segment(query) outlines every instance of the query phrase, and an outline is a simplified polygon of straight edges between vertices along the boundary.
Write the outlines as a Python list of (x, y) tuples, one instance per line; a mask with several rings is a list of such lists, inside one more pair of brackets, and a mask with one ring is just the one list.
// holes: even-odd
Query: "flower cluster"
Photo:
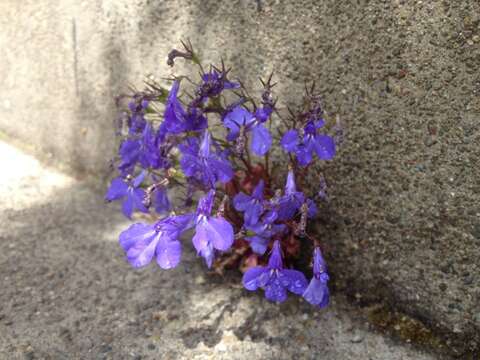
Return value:
[[(167, 89), (153, 81), (145, 82), (145, 89), (120, 99), (119, 104), (127, 100), (123, 110), (126, 120), (119, 126), (122, 138), (116, 163), (119, 176), (114, 178), (106, 194), (106, 201), (121, 200), (123, 214), (130, 219), (135, 211), (157, 220), (132, 225), (120, 234), (119, 241), (129, 263), (136, 268), (147, 266), (155, 258), (161, 269), (172, 269), (181, 262), (182, 248), (186, 243), (184, 233), (191, 233), (191, 243), (208, 267), (218, 271), (235, 266), (243, 271), (243, 285), (248, 290), (264, 289), (267, 300), (285, 302), (288, 291), (300, 296), (313, 305), (324, 308), (329, 302), (329, 291), (327, 285), (329, 278), (318, 240), (308, 233), (308, 221), (317, 215), (316, 200), (326, 199), (326, 183), (323, 175), (307, 188), (304, 183), (308, 172), (315, 158), (325, 161), (333, 158), (336, 151), (336, 136), (338, 124), (329, 127), (318, 96), (311, 90), (306, 93), (303, 107), (296, 112), (291, 111), (288, 120), (282, 117), (272, 95), (272, 77), (262, 83), (263, 89), (257, 101), (249, 95), (240, 82), (229, 79), (229, 69), (212, 66), (205, 71), (191, 45), (184, 44), (183, 51), (173, 50), (168, 57), (168, 64), (173, 66), (176, 58), (180, 57), (197, 65), (201, 72), (197, 81), (175, 76)], [(313, 275), (309, 283), (303, 273), (292, 268), (299, 256), (302, 243), (310, 244), (313, 251)], [(280, 146), (287, 161), (269, 157), (273, 146)], [(285, 126), (278, 126), (280, 117)]]

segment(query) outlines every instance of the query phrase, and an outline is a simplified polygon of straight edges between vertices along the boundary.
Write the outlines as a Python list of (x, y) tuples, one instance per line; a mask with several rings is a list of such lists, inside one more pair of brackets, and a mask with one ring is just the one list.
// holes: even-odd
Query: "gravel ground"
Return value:
[(438, 358), (412, 346), (390, 338), (372, 329), (363, 310), (349, 305), (341, 295), (334, 295), (331, 306), (326, 311), (316, 311), (302, 301), (291, 299), (281, 306), (266, 302), (260, 295), (247, 293), (239, 284), (238, 274), (228, 274), (224, 278), (206, 273), (203, 265), (191, 251), (186, 253), (181, 266), (168, 272), (152, 266), (140, 271), (133, 271), (126, 262), (116, 241), (117, 233), (128, 225), (114, 206), (104, 204), (99, 194), (92, 191), (82, 183), (60, 173), (46, 169), (34, 159), (4, 143), (0, 143), (0, 157), (4, 169), (10, 169), (0, 180), (0, 201), (2, 205), (0, 239), (2, 246), (0, 257), (1, 290), (0, 297), (0, 359), (7, 359), (218, 359), (289, 359), (293, 357), (313, 359), (407, 359), (424, 360)]

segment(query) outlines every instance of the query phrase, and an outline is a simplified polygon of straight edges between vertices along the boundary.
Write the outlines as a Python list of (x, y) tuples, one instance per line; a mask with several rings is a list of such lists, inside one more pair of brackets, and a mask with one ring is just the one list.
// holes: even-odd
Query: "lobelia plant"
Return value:
[[(299, 186), (316, 160), (332, 160), (341, 137), (341, 127), (337, 124), (327, 127), (320, 99), (312, 87), (306, 90), (303, 105), (298, 111), (289, 110), (288, 118), (282, 117), (272, 96), (272, 76), (261, 82), (263, 89), (258, 104), (248, 93), (240, 81), (230, 81), (223, 61), (221, 67), (212, 66), (205, 71), (191, 45), (182, 42), (184, 50), (174, 50), (169, 54), (167, 63), (172, 67), (176, 58), (180, 57), (192, 62), (201, 70), (197, 82), (185, 76), (173, 77), (169, 91), (152, 80), (145, 81), (145, 89), (119, 98), (118, 105), (124, 107), (119, 128), (122, 139), (116, 164), (119, 174), (111, 183), (106, 195), (106, 201), (123, 200), (122, 211), (130, 219), (134, 211), (162, 216), (152, 223), (135, 223), (120, 234), (119, 241), (131, 266), (138, 268), (148, 265), (154, 257), (161, 269), (172, 269), (180, 263), (182, 252), (181, 234), (193, 229), (192, 244), (207, 266), (221, 272), (226, 268), (238, 267), (243, 273), (243, 285), (248, 290), (264, 289), (267, 300), (284, 302), (288, 292), (301, 296), (314, 306), (323, 307), (329, 303), (328, 275), (319, 242), (307, 232), (308, 221), (317, 215), (316, 201), (326, 200), (326, 182), (322, 175), (314, 185), (315, 191), (307, 194), (307, 189)], [(300, 253), (300, 244), (310, 242), (313, 249), (313, 277), (309, 282), (303, 273), (292, 268)], [(272, 166), (275, 162), (268, 156), (276, 145), (287, 158), (289, 166)]]

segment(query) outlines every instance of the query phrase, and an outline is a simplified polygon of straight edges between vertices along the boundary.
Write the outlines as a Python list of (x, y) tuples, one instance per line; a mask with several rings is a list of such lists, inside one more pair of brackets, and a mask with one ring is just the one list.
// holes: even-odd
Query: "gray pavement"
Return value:
[(223, 277), (206, 273), (202, 262), (190, 251), (186, 252), (181, 266), (171, 271), (163, 271), (154, 265), (142, 270), (132, 270), (124, 259), (116, 240), (117, 234), (129, 224), (119, 213), (114, 205), (104, 205), (100, 194), (91, 191), (88, 187), (72, 178), (44, 167), (33, 158), (4, 143), (0, 143), (0, 157), (3, 171), (0, 182), (1, 223), (0, 236), (1, 247), (0, 256), (0, 359), (9, 359), (289, 359), (293, 358), (345, 360), (354, 359), (424, 360), (439, 358), (373, 330), (366, 320), (365, 312), (347, 303), (341, 295), (334, 294), (331, 307), (323, 311), (316, 311), (300, 300), (291, 299), (282, 305), (270, 304), (259, 294), (248, 293), (241, 288), (237, 273)]

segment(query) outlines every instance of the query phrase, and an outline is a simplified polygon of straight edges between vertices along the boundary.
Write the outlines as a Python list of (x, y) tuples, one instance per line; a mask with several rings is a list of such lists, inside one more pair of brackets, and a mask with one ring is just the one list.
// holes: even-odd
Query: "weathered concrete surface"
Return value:
[(437, 357), (392, 340), (370, 330), (363, 313), (347, 304), (341, 296), (333, 296), (333, 305), (324, 311), (318, 312), (308, 305), (293, 299), (281, 306), (269, 303), (261, 297), (243, 290), (236, 275), (225, 280), (215, 276), (206, 276), (202, 263), (191, 251), (187, 251), (180, 267), (171, 271), (162, 271), (155, 265), (141, 271), (134, 271), (123, 258), (116, 240), (116, 232), (128, 225), (113, 207), (107, 207), (99, 196), (72, 178), (44, 168), (35, 160), (0, 142), (0, 155), (13, 161), (3, 163), (12, 169), (7, 177), (0, 180), (0, 201), (5, 207), (0, 214), (1, 230), (0, 274), (1, 278), (0, 307), (0, 359), (7, 359), (257, 359), (314, 359), (347, 360), (351, 359), (432, 360)]
[(304, 79), (315, 79), (324, 93), (329, 114), (342, 118), (349, 133), (337, 160), (326, 168), (326, 176), (332, 186), (332, 200), (319, 225), (319, 230), (324, 236), (335, 284), (363, 302), (383, 300), (418, 318), (449, 337), (452, 350), (461, 356), (463, 350), (478, 348), (480, 341), (480, 221), (479, 148), (480, 86), (480, 4), (476, 0), (456, 1), (305, 0), (299, 1), (123, 1), (63, 1), (3, 0), (0, 5), (0, 44), (4, 52), (0, 64), (0, 75), (4, 80), (0, 92), (0, 130), (37, 148), (35, 152), (57, 164), (66, 164), (78, 174), (106, 174), (106, 161), (113, 153), (113, 97), (128, 81), (138, 84), (143, 74), (150, 72), (163, 76), (169, 72), (164, 62), (165, 53), (181, 38), (188, 38), (202, 50), (205, 61), (216, 61), (221, 55), (236, 67), (234, 73), (248, 83), (274, 69), (277, 73), (279, 96), (289, 101), (298, 99)]

